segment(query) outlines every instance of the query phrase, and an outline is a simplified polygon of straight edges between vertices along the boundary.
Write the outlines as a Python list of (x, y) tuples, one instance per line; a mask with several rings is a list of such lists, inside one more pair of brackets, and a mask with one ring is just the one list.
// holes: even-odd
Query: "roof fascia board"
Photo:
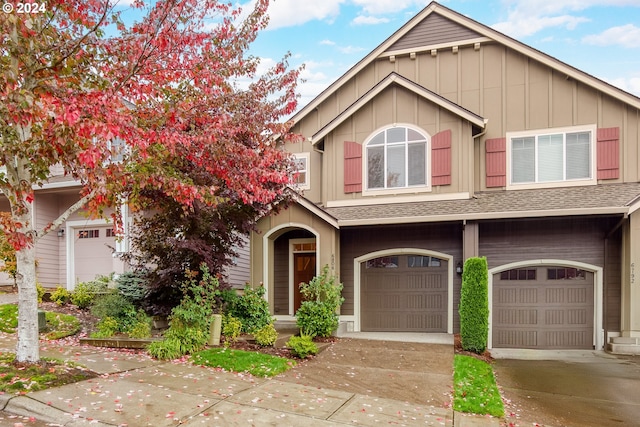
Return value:
[(339, 229), (339, 225), (337, 220), (325, 211), (320, 208), (299, 194), (294, 196), (297, 203), (306, 209), (332, 226), (336, 229)]
[(446, 222), (468, 220), (482, 220), (505, 219), (530, 218), (571, 216), (601, 215), (618, 214), (628, 214), (629, 207), (606, 207), (604, 208), (572, 209), (529, 211), (478, 213), (454, 215), (416, 216), (408, 217), (382, 218), (376, 218), (356, 220), (338, 220), (338, 224), (342, 227), (352, 226), (375, 225), (386, 225), (416, 223), (437, 222)]
[(388, 76), (348, 107), (334, 119), (312, 136), (311, 141), (313, 145), (319, 143), (323, 138), (366, 104), (377, 96), (381, 92), (392, 84), (395, 83), (411, 91), (433, 103), (459, 116), (481, 128), (485, 127), (487, 120), (463, 108), (392, 71)]

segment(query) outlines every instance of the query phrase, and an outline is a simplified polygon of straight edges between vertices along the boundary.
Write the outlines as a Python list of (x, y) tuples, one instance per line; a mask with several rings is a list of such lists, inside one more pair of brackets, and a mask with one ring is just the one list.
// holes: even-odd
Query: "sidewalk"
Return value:
[[(72, 427), (89, 425), (96, 426), (247, 426), (314, 426), (351, 425), (370, 426), (384, 424), (404, 426), (500, 426), (500, 420), (455, 413), (452, 409), (408, 403), (403, 401), (299, 384), (273, 379), (256, 378), (251, 375), (227, 372), (217, 369), (194, 366), (185, 361), (164, 362), (152, 359), (146, 353), (75, 345), (73, 341), (61, 342), (41, 342), (41, 356), (72, 361), (101, 374), (101, 377), (23, 395), (0, 395), (0, 427), (21, 425), (38, 427), (52, 425)], [(15, 351), (15, 335), (0, 335), (0, 351)]]

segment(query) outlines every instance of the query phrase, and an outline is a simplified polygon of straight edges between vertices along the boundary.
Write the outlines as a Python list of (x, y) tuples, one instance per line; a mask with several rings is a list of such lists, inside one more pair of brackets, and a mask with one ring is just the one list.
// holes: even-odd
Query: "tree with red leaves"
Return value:
[[(213, 0), (157, 0), (148, 5), (139, 0), (123, 11), (109, 0), (48, 0), (45, 10), (30, 14), (0, 13), (2, 52), (0, 58), (0, 163), (7, 171), (0, 174), (0, 189), (10, 202), (11, 215), (3, 218), (0, 226), (16, 251), (19, 306), (17, 360), (23, 363), (39, 361), (34, 245), (48, 232), (58, 228), (74, 212), (83, 208), (95, 216), (125, 200), (134, 208), (145, 207), (147, 191), (159, 191), (188, 210), (196, 203), (213, 206), (226, 201), (222, 186), (242, 203), (268, 205), (280, 197), (290, 180), (289, 156), (276, 147), (276, 138), (291, 139), (290, 126), (280, 120), (295, 110), (298, 70), (288, 70), (284, 60), (262, 75), (255, 75), (259, 60), (246, 54), (250, 44), (267, 22), (268, 0), (258, 0), (253, 10), (243, 18), (239, 10)], [(80, 200), (40, 230), (32, 221), (34, 189), (47, 182), (52, 167), (59, 166), (81, 184)], [(178, 158), (215, 179), (202, 186), (175, 166)], [(129, 25), (122, 12), (134, 12), (141, 17)], [(119, 217), (113, 217), (117, 229)]]

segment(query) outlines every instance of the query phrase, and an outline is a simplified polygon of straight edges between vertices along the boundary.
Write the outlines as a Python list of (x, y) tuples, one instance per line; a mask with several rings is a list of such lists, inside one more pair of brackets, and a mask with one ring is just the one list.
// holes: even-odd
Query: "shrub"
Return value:
[(272, 346), (274, 345), (278, 337), (278, 334), (273, 324), (271, 323), (254, 332), (253, 334), (257, 344), (263, 347)]
[(269, 310), (268, 301), (264, 298), (265, 290), (263, 286), (252, 288), (247, 285), (244, 290), (244, 294), (231, 299), (231, 303), (228, 309), (229, 314), (241, 321), (242, 327), (242, 331), (246, 333), (252, 333), (273, 322)]
[(70, 300), (71, 294), (67, 289), (60, 286), (58, 286), (55, 291), (51, 293), (50, 300), (60, 306), (67, 304)]
[(225, 338), (225, 345), (236, 342), (238, 338), (242, 332), (242, 324), (240, 320), (230, 315), (224, 315), (222, 323), (222, 334)]
[(108, 277), (102, 276), (97, 279), (92, 281), (78, 283), (71, 294), (70, 301), (81, 309), (86, 309), (92, 305), (97, 295), (106, 293), (108, 289), (109, 281)]
[(344, 285), (335, 283), (335, 276), (330, 276), (328, 266), (325, 266), (320, 275), (313, 278), (308, 284), (304, 283), (300, 284), (300, 291), (304, 300), (296, 313), (296, 322), (301, 331), (301, 335), (328, 337), (336, 330), (339, 324), (339, 318), (337, 311), (344, 300), (341, 294)]
[(187, 277), (182, 284), (183, 298), (179, 306), (174, 307), (169, 318), (169, 328), (165, 333), (163, 341), (153, 343), (148, 348), (150, 354), (154, 357), (161, 359), (172, 359), (199, 350), (204, 347), (207, 342), (209, 334), (209, 325), (216, 301), (219, 296), (218, 282), (216, 278), (211, 276), (206, 265), (202, 264), (200, 268), (202, 273), (200, 281), (196, 280), (198, 272), (187, 272)]
[(36, 283), (37, 299), (38, 303), (42, 303), (43, 301), (44, 294), (46, 293), (46, 289), (39, 283)]
[(299, 336), (293, 336), (287, 341), (286, 345), (296, 357), (302, 358), (306, 358), (310, 355), (315, 355), (318, 351), (317, 345), (313, 341), (311, 336), (305, 335)]
[(91, 334), (91, 337), (96, 338), (109, 338), (115, 334), (119, 331), (118, 322), (115, 318), (109, 317), (104, 317), (97, 323), (96, 327), (96, 331)]
[(122, 296), (131, 303), (138, 307), (145, 297), (146, 289), (145, 281), (142, 274), (134, 272), (125, 272), (116, 279), (116, 287)]
[[(151, 336), (151, 327), (150, 316), (145, 319), (141, 319), (137, 321), (137, 322), (133, 324), (125, 331), (130, 338), (140, 339), (147, 338)], [(140, 311), (139, 313), (142, 313), (144, 316), (144, 312)]]
[(480, 354), (484, 352), (487, 346), (488, 338), (488, 318), (489, 314), (488, 297), (488, 271), (486, 258), (474, 258), (468, 258), (464, 265), (459, 311), (460, 317), (460, 331), (461, 343), (464, 350)]

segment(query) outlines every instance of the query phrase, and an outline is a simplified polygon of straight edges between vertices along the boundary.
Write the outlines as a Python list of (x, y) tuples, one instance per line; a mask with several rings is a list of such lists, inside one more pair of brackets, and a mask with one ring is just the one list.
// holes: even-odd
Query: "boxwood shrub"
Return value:
[(460, 331), (461, 343), (464, 350), (480, 354), (484, 352), (487, 346), (488, 336), (488, 318), (489, 314), (488, 297), (488, 270), (486, 258), (471, 257), (465, 261), (462, 279), (461, 297), (459, 306), (460, 322)]

